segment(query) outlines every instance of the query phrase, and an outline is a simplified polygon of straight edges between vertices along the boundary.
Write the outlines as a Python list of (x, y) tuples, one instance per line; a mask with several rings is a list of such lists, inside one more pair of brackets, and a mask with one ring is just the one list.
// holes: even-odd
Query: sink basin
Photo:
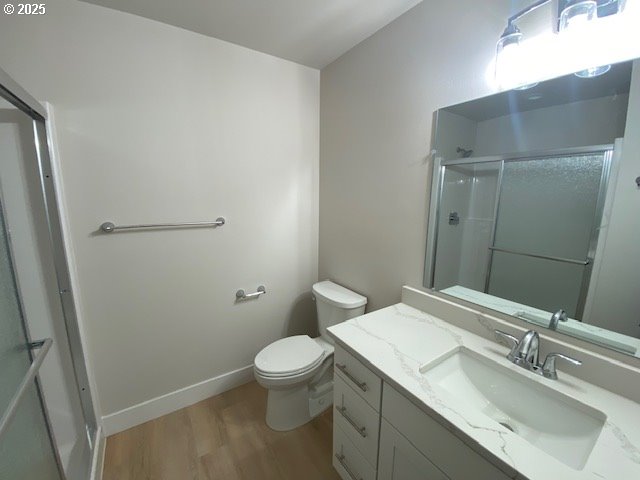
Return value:
[(436, 393), (442, 398), (456, 399), (466, 405), (474, 407), (496, 422), (496, 428), (503, 428), (517, 434), (531, 444), (577, 471), (583, 468), (598, 438), (606, 420), (603, 413), (507, 367), (465, 348), (462, 347), (420, 368), (420, 372), (428, 381)]

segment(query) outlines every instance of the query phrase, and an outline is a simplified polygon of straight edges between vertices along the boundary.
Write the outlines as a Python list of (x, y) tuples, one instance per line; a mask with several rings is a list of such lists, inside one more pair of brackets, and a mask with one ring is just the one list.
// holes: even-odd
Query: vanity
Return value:
[[(455, 303), (435, 294), (404, 287), (400, 303), (331, 327), (329, 331), (335, 342), (333, 465), (344, 480), (404, 480), (601, 479), (630, 480), (640, 478), (640, 378), (640, 370), (625, 366), (540, 333), (541, 358), (558, 349), (584, 361), (584, 366), (558, 364), (558, 379), (553, 380), (515, 365), (506, 358), (510, 348), (499, 342), (495, 329), (505, 330), (520, 339), (526, 330), (499, 318)], [(598, 386), (597, 379), (613, 378), (620, 384), (620, 389)], [(579, 378), (580, 368), (587, 368), (589, 381)]]

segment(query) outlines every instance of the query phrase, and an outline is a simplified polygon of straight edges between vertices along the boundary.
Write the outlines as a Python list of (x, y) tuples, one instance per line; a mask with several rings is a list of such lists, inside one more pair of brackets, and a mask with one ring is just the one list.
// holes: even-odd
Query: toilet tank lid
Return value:
[(340, 308), (351, 309), (361, 307), (367, 303), (367, 298), (343, 287), (328, 280), (327, 280), (314, 284), (312, 288), (314, 295), (335, 306)]

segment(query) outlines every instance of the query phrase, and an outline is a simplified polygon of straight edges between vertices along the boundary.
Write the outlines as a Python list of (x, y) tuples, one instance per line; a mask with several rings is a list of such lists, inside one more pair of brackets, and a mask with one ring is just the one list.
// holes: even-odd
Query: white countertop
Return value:
[[(566, 480), (581, 479), (640, 480), (640, 405), (628, 399), (564, 373), (560, 366), (557, 381), (549, 380), (518, 367), (506, 360), (507, 348), (407, 305), (400, 303), (331, 327), (329, 331), (338, 343), (354, 354), (388, 383), (397, 389), (424, 411), (454, 433), (468, 445), (504, 471), (509, 477), (533, 480)], [(575, 470), (530, 444), (521, 437), (501, 426), (474, 407), (461, 401), (454, 403), (448, 398), (445, 403), (429, 385), (418, 369), (426, 363), (432, 362), (463, 346), (502, 364), (535, 382), (540, 382), (592, 407), (601, 411), (607, 416), (607, 420), (583, 470)]]

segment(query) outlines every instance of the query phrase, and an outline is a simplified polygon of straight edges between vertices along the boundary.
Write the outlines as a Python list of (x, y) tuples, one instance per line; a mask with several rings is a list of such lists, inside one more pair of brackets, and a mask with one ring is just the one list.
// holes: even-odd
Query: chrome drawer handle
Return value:
[(345, 459), (346, 458), (344, 454), (340, 454), (336, 453), (335, 456), (341, 465), (348, 474), (352, 480), (363, 480), (363, 478), (361, 477), (357, 477), (356, 475), (351, 469), (346, 462)]
[(336, 368), (337, 368), (350, 380), (365, 393), (368, 389), (367, 383), (358, 381), (353, 375), (349, 373), (345, 364), (342, 364), (336, 363)]
[(347, 414), (347, 408), (343, 406), (341, 407), (336, 406), (337, 411), (341, 414), (344, 419), (364, 438), (367, 438), (366, 427), (362, 427), (358, 426), (356, 422)]

